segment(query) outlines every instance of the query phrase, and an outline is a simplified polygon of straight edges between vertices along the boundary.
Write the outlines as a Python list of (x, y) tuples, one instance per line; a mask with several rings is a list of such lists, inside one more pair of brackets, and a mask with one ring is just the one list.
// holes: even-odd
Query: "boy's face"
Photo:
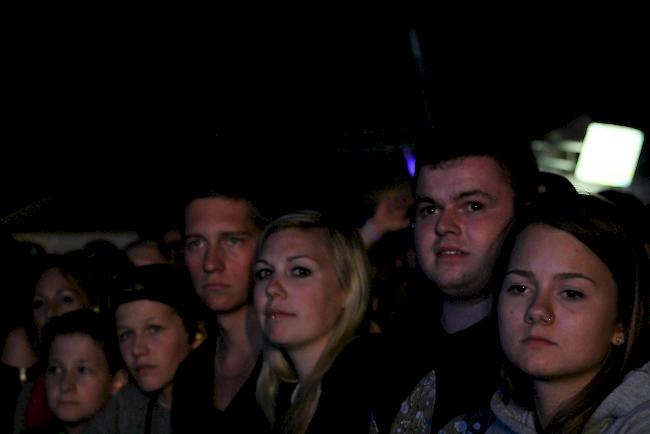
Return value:
[(171, 388), (176, 369), (192, 349), (189, 335), (181, 318), (173, 308), (161, 302), (145, 299), (141, 299), (119, 305), (116, 311), (117, 332), (122, 356), (129, 371), (136, 381), (141, 389), (147, 392), (155, 392), (160, 394), (160, 399), (164, 402), (171, 402)]
[(112, 377), (104, 351), (90, 336), (81, 334), (58, 335), (52, 343), (49, 355), (46, 376), (46, 392), (48, 405), (54, 414), (66, 424), (73, 424), (77, 425), (88, 421), (102, 408), (111, 396), (112, 386)]

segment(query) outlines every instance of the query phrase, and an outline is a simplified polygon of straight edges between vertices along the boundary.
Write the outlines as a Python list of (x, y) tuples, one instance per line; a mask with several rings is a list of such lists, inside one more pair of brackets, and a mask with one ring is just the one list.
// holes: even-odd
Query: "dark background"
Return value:
[[(282, 13), (227, 16), (211, 21), (199, 10), (188, 16), (171, 14), (163, 19), (145, 14), (105, 16), (95, 10), (83, 23), (22, 16), (8, 41), (4, 81), (5, 107), (0, 217), (10, 231), (142, 230), (176, 224), (184, 195), (192, 186), (224, 177), (260, 189), (278, 208), (324, 204), (355, 216), (367, 205), (368, 193), (404, 171), (397, 149), (420, 127), (461, 121), (471, 129), (475, 123), (493, 122), (524, 140), (540, 139), (584, 114), (599, 122), (619, 123), (649, 132), (647, 62), (642, 39), (631, 31), (611, 32), (601, 29), (587, 33), (559, 20), (542, 28), (529, 21), (502, 33), (498, 27), (445, 27), (448, 16), (393, 8), (361, 15), (316, 13), (287, 16)], [(649, 176), (647, 143), (637, 175)], [(420, 54), (414, 54), (414, 37), (419, 44)]]

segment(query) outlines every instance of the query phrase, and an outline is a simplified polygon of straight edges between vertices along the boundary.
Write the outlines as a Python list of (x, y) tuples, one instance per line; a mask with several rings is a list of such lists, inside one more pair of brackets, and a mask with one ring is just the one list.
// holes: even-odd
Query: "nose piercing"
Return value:
[[(541, 321), (545, 324), (549, 324), (554, 320), (554, 316), (551, 314), (546, 314), (542, 316), (541, 317)], [(538, 320), (534, 317), (536, 316), (532, 314), (530, 314), (526, 316), (526, 323), (531, 324), (532, 324)]]

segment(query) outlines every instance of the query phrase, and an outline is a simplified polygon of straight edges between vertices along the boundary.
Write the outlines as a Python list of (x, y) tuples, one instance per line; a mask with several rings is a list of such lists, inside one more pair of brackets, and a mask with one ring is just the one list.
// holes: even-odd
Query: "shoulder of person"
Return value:
[(1, 356), (1, 362), (9, 367), (26, 368), (32, 366), (38, 361), (34, 350), (29, 341), (25, 327), (18, 327), (13, 329), (6, 334)]
[(149, 398), (134, 383), (128, 383), (119, 390), (108, 402), (93, 418), (83, 434), (115, 434), (120, 432), (121, 427), (134, 425), (138, 421), (145, 416)]

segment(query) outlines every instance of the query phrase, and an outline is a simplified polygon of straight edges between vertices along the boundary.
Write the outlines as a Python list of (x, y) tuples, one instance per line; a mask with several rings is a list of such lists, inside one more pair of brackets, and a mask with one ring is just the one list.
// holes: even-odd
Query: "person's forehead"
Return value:
[(202, 220), (221, 221), (228, 221), (232, 222), (236, 221), (249, 223), (252, 219), (251, 207), (248, 202), (242, 199), (234, 199), (223, 197), (215, 197), (211, 198), (204, 198), (196, 199), (189, 204), (186, 210), (186, 223), (190, 224), (193, 222)]
[(34, 295), (53, 297), (63, 293), (67, 294), (69, 290), (77, 294), (83, 292), (57, 267), (52, 267), (41, 274), (34, 290)]
[(505, 175), (507, 171), (495, 157), (487, 155), (469, 155), (439, 162), (438, 164), (428, 166), (432, 171), (441, 170), (450, 170), (465, 171), (474, 173), (479, 169), (484, 169), (501, 172)]
[(508, 175), (499, 162), (491, 157), (481, 156), (473, 156), (460, 159), (449, 160), (435, 166), (424, 166), (417, 183), (418, 190), (422, 188), (452, 188), (462, 190), (466, 188), (487, 188), (492, 187), (512, 189)]
[(123, 303), (116, 307), (115, 311), (116, 319), (117, 319), (123, 322), (133, 321), (138, 322), (147, 322), (149, 317), (164, 318), (173, 318), (174, 316), (178, 316), (176, 309), (168, 304), (161, 301), (147, 298), (142, 298), (140, 299), (135, 299), (131, 301)]

